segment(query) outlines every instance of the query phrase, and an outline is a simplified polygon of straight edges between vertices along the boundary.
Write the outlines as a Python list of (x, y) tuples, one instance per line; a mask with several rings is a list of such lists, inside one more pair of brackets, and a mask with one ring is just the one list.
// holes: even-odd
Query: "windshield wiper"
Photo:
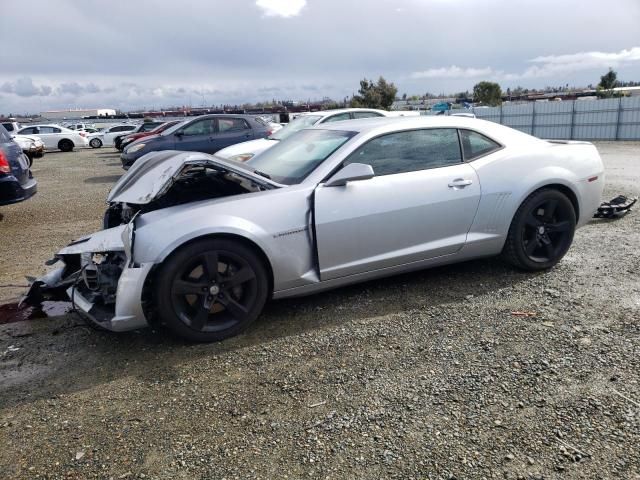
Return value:
[(264, 172), (262, 172), (258, 170), (254, 170), (254, 173), (263, 177), (267, 179), (271, 180), (271, 176), (268, 174)]

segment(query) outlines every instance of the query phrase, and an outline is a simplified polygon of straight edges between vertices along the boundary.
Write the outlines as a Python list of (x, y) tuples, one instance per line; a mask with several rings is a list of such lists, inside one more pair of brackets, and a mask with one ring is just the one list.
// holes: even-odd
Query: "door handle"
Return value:
[(471, 180), (459, 178), (454, 180), (448, 184), (448, 187), (453, 188), (463, 188), (472, 184), (472, 180)]

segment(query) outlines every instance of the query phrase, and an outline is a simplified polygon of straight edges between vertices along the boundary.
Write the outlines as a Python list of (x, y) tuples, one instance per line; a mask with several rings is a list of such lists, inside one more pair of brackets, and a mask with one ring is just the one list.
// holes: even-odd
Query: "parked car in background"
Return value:
[(34, 158), (39, 158), (43, 156), (45, 151), (45, 146), (43, 141), (38, 137), (34, 135), (21, 135), (17, 133), (22, 127), (16, 122), (3, 122), (2, 125), (7, 131), (13, 139), (18, 144), (29, 159), (29, 165), (31, 166)]
[(29, 166), (29, 160), (20, 147), (11, 137), (5, 128), (0, 125), (0, 205), (5, 205), (20, 202), (29, 198), (35, 194), (37, 190), (37, 183), (31, 173)]
[(353, 108), (304, 113), (300, 114), (289, 123), (285, 127), (274, 132), (265, 138), (240, 143), (224, 149), (217, 152), (216, 155), (222, 158), (244, 162), (275, 145), (281, 140), (283, 140), (299, 130), (320, 124), (355, 119), (390, 116), (387, 111), (373, 109)]
[(123, 151), (128, 145), (141, 138), (159, 134), (171, 127), (180, 123), (184, 120), (176, 120), (163, 123), (158, 126), (152, 130), (148, 131), (142, 131), (135, 133), (130, 134), (125, 136), (121, 138), (117, 145), (115, 145), (118, 150)]
[(121, 144), (122, 140), (127, 136), (131, 134), (138, 133), (142, 133), (149, 132), (153, 130), (164, 123), (159, 121), (154, 121), (150, 122), (145, 122), (141, 124), (133, 131), (127, 134), (119, 136), (114, 139), (114, 147), (122, 152)]
[(86, 147), (88, 144), (87, 134), (83, 132), (79, 132), (54, 124), (47, 125), (32, 125), (21, 128), (17, 133), (21, 135), (36, 135), (43, 141), (46, 148), (50, 150), (60, 150), (66, 152), (70, 152), (76, 147)]
[(94, 133), (88, 135), (89, 145), (93, 148), (100, 148), (103, 146), (113, 146), (114, 140), (118, 137), (134, 132), (138, 127), (137, 125), (127, 124), (122, 124), (110, 127), (102, 131)]
[(196, 117), (173, 126), (158, 135), (144, 138), (134, 142), (127, 147), (121, 155), (123, 168), (127, 169), (140, 157), (151, 151), (172, 150), (194, 151), (208, 153), (214, 153), (228, 146), (251, 139), (263, 138), (268, 136), (271, 131), (267, 122), (258, 116), (251, 115), (214, 114)]
[(519, 269), (538, 272), (556, 266), (570, 248), (576, 229), (588, 224), (601, 202), (604, 168), (596, 147), (588, 142), (542, 140), (497, 123), (463, 117), (423, 116), (358, 120), (321, 125), (298, 132), (244, 164), (201, 153), (151, 152), (115, 184), (108, 197), (111, 227), (76, 240), (55, 255), (61, 266), (33, 284), (29, 297), (64, 291), (89, 320), (104, 328), (116, 331), (138, 329), (158, 320), (177, 334), (194, 341), (220, 340), (238, 334), (258, 317), (267, 299), (300, 296), (376, 278), (498, 254)]

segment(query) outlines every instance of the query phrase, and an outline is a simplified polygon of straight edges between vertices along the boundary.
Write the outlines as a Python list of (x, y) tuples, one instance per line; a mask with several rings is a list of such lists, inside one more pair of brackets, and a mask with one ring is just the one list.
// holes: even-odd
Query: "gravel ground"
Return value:
[[(640, 479), (640, 239), (640, 217), (635, 212), (618, 221), (594, 221), (577, 233), (572, 250), (556, 268), (543, 274), (518, 273), (497, 260), (483, 260), (394, 277), (301, 299), (273, 302), (246, 334), (218, 344), (190, 345), (153, 330), (118, 335), (91, 330), (71, 315), (0, 326), (0, 478), (53, 478), (244, 479), (248, 478), (557, 479), (617, 478)], [(38, 196), (25, 203), (0, 210), (4, 217), (0, 225), (6, 245), (22, 245), (0, 259), (0, 283), (24, 284), (23, 275), (42, 273), (42, 262), (70, 239), (99, 227), (105, 193), (120, 172), (115, 156), (106, 150), (49, 155), (37, 162)], [(639, 194), (639, 143), (600, 143), (599, 147), (608, 170), (606, 197), (621, 192)], [(0, 288), (0, 293), (6, 301), (21, 289)], [(531, 312), (532, 316), (515, 316), (513, 311)]]

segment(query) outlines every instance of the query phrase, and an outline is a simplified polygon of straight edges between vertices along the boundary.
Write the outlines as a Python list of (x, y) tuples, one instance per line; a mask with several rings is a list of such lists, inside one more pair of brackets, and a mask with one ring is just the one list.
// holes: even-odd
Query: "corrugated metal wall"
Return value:
[(501, 107), (479, 108), (471, 109), (477, 117), (506, 125), (541, 138), (554, 139), (601, 140), (640, 140), (640, 96), (633, 97), (593, 100), (535, 102), (518, 105), (505, 105)]

